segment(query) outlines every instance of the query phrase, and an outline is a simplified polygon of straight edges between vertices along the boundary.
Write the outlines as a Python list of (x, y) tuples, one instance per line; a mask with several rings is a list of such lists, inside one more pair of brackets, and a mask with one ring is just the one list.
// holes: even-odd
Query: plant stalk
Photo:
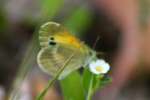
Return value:
[(94, 78), (94, 75), (92, 74), (90, 82), (88, 91), (86, 100), (92, 100), (93, 90), (92, 92)]

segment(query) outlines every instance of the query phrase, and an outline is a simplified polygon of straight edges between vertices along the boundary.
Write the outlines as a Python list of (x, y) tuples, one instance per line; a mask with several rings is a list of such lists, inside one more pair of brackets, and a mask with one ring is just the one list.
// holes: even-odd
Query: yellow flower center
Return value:
[(100, 66), (96, 66), (96, 71), (101, 72), (103, 71), (103, 68)]

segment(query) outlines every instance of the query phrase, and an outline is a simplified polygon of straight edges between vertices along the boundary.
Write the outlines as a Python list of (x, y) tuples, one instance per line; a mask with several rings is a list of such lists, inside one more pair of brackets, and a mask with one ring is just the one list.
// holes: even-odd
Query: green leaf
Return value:
[(80, 74), (76, 71), (74, 72), (69, 75), (64, 79), (60, 81), (63, 95), (64, 96), (64, 100), (85, 100), (84, 92), (83, 88)]

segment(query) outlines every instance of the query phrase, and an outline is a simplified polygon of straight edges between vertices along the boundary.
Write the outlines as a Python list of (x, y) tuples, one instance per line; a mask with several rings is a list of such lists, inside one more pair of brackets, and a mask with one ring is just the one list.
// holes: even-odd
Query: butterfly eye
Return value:
[(54, 46), (55, 44), (56, 46), (56, 42), (54, 41), (54, 37), (50, 37), (49, 44), (50, 45)]
[(56, 42), (52, 41), (50, 41), (49, 44), (50, 45), (54, 46), (55, 44), (56, 46)]
[(54, 37), (50, 37), (50, 40), (54, 40)]

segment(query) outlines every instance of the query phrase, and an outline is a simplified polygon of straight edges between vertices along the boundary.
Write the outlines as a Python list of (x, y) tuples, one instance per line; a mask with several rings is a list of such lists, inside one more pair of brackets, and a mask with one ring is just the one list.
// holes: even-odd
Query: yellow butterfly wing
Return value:
[(53, 76), (55, 76), (55, 75), (59, 69), (63, 66), (64, 62), (70, 57), (73, 52), (75, 52), (75, 54), (59, 77), (59, 79), (62, 79), (73, 71), (85, 65), (89, 60), (90, 56), (89, 51), (90, 53), (90, 49), (84, 44), (79, 40), (69, 33), (65, 28), (58, 24), (53, 22), (49, 22), (42, 26), (39, 33), (39, 37), (41, 48), (37, 58), (39, 66), (47, 73)]

